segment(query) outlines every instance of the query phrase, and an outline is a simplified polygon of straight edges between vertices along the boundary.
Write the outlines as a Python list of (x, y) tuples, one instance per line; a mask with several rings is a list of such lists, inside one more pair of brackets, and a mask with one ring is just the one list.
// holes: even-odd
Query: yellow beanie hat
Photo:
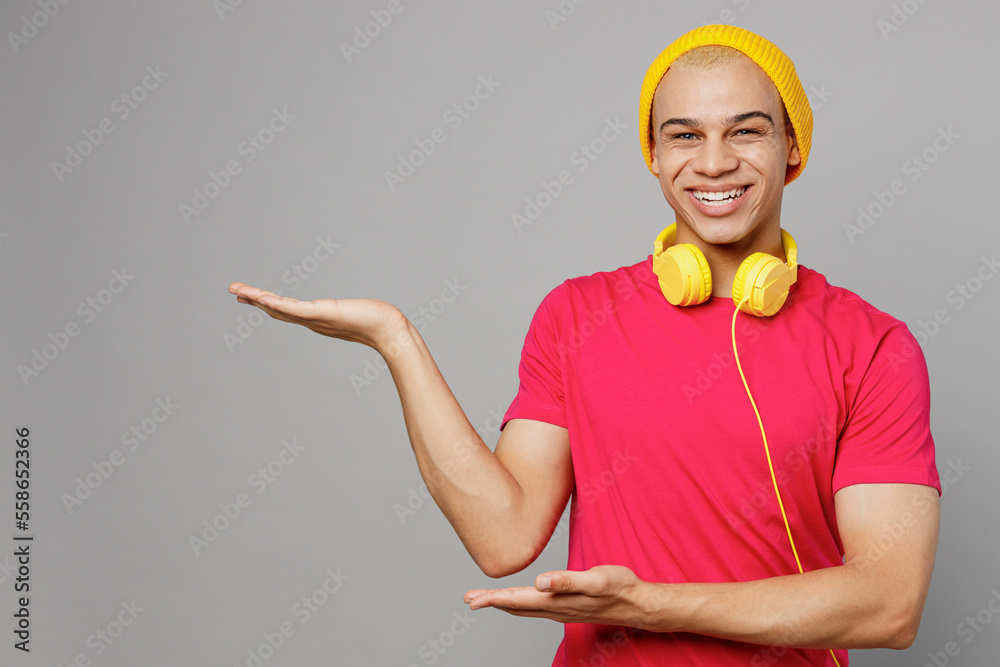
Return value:
[(806, 94), (790, 59), (772, 43), (760, 36), (737, 26), (727, 25), (707, 25), (693, 30), (683, 35), (666, 48), (653, 62), (646, 73), (641, 89), (639, 121), (641, 146), (648, 167), (652, 172), (652, 152), (651, 119), (653, 98), (658, 84), (672, 63), (682, 54), (700, 46), (717, 45), (732, 47), (744, 53), (760, 67), (774, 83), (791, 121), (801, 157), (800, 163), (786, 171), (785, 185), (796, 179), (806, 165), (810, 148), (813, 123), (813, 116)]

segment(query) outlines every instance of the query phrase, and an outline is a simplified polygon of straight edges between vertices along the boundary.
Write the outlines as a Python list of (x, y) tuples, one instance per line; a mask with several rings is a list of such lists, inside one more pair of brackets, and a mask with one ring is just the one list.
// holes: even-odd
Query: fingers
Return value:
[(470, 605), (470, 609), (477, 609), (489, 606), (507, 606), (511, 600), (524, 595), (538, 594), (534, 588), (530, 587), (509, 587), (511, 588), (488, 589), (476, 589), (468, 591), (463, 597), (463, 601)]
[(534, 587), (514, 587), (498, 589), (475, 589), (467, 591), (463, 598), (464, 602), (472, 604), (475, 600), (474, 609), (497, 601), (501, 597), (505, 599), (509, 596), (526, 593), (576, 593), (589, 596), (602, 595), (608, 586), (608, 580), (607, 573), (599, 566), (587, 571), (552, 571), (539, 574), (536, 578)]
[(543, 599), (551, 596), (543, 594), (530, 587), (511, 587), (513, 588), (495, 589), (482, 591), (480, 595), (470, 597), (467, 593), (467, 603), (472, 611), (487, 607), (492, 607), (506, 611), (517, 610), (538, 610), (545, 606)]
[(533, 591), (532, 587), (519, 586), (521, 587), (515, 587), (492, 589), (475, 589), (468, 591), (463, 597), (463, 599), (466, 603), (475, 598), (483, 595), (492, 594), (505, 591)]
[(306, 302), (283, 296), (238, 282), (234, 282), (229, 287), (229, 292), (237, 296), (238, 302), (257, 306), (273, 318), (291, 322), (297, 322), (308, 315), (314, 305), (312, 302)]
[(229, 287), (229, 292), (237, 296), (238, 300), (245, 303), (259, 302), (262, 297), (265, 298), (264, 304), (268, 305), (267, 301), (272, 297), (279, 297), (277, 295), (262, 289), (253, 287), (239, 282), (234, 282)]
[(485, 596), (478, 606), (484, 606), (483, 602), (487, 599), (495, 600), (502, 595), (514, 594), (520, 592), (544, 592), (563, 593), (576, 592), (586, 594), (592, 594), (595, 587), (592, 582), (580, 578), (580, 575), (588, 575), (588, 572), (555, 571), (540, 574), (536, 579), (534, 588), (530, 587), (513, 587), (498, 589), (475, 589), (467, 591), (463, 598), (464, 602), (471, 603), (477, 598)]
[(474, 589), (469, 591), (464, 595), (463, 600), (465, 603), (469, 603), (472, 599), (488, 592), (488, 589)]

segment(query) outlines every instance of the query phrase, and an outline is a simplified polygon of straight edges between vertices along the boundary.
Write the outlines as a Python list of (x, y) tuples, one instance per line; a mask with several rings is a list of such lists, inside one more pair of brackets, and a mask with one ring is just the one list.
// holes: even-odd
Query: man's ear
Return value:
[(652, 159), (651, 166), (651, 171), (658, 179), (659, 175), (659, 171), (656, 146), (655, 142), (650, 141), (650, 151)]
[(789, 166), (797, 166), (801, 161), (801, 156), (796, 138), (794, 132), (789, 122), (789, 129), (787, 135), (786, 135), (790, 145), (787, 164)]

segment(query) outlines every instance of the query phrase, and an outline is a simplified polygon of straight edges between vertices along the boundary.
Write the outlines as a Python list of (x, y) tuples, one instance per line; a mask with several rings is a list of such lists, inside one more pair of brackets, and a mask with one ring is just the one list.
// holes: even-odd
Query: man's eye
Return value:
[(673, 135), (673, 139), (687, 140), (696, 138), (693, 133), (680, 133)]
[(739, 135), (744, 133), (749, 134), (760, 134), (760, 131), (759, 131), (755, 129), (745, 128), (737, 131), (736, 134)]

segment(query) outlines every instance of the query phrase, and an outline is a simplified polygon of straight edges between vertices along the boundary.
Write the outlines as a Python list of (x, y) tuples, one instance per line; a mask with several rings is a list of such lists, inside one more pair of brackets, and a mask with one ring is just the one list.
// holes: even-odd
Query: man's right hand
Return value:
[(229, 287), (229, 292), (237, 296), (238, 302), (253, 305), (275, 319), (299, 324), (323, 335), (364, 344), (375, 349), (385, 356), (385, 352), (398, 332), (406, 328), (406, 318), (398, 308), (389, 302), (373, 299), (322, 299), (311, 301), (302, 301), (282, 296), (235, 281)]

